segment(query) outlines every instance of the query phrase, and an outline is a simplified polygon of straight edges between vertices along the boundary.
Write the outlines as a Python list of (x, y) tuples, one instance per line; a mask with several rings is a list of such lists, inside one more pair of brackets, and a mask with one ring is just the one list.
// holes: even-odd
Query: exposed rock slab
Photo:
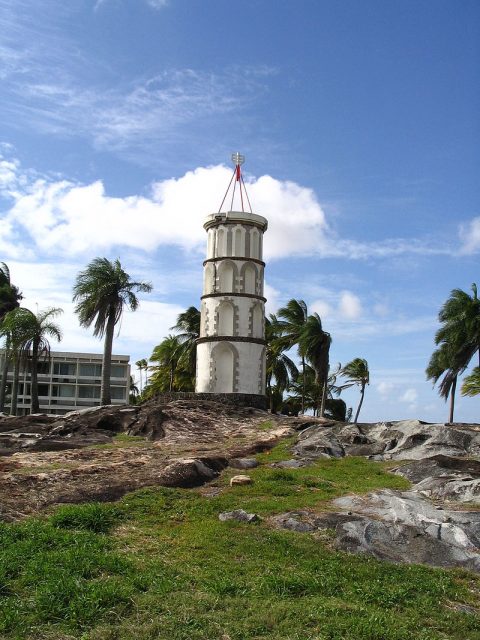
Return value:
[[(213, 480), (231, 458), (242, 458), (273, 446), (279, 438), (294, 432), (283, 416), (272, 416), (264, 411), (246, 407), (237, 408), (209, 401), (173, 400), (161, 404), (153, 401), (137, 407), (104, 407), (72, 412), (64, 416), (33, 415), (16, 418), (0, 417), (1, 446), (5, 455), (0, 460), (0, 519), (14, 519), (39, 510), (53, 504), (97, 500), (114, 500), (128, 492), (142, 487), (158, 485), (192, 487)], [(139, 437), (130, 441), (113, 439), (119, 433)], [(267, 419), (274, 426), (267, 431), (263, 426)]]
[(450, 511), (436, 508), (431, 502), (414, 492), (398, 492), (385, 490), (362, 496), (347, 496), (336, 500), (332, 503), (343, 511), (316, 514), (306, 511), (292, 512), (275, 516), (272, 520), (276, 526), (299, 532), (312, 533), (319, 530), (332, 529), (335, 534), (335, 547), (346, 551), (363, 554), (396, 563), (420, 563), (440, 567), (462, 567), (480, 573), (480, 512)]
[(430, 424), (415, 420), (405, 420), (405, 421), (370, 424), (347, 424), (337, 423), (331, 426), (324, 426), (316, 424), (309, 426), (300, 433), (298, 442), (293, 451), (298, 457), (308, 460), (329, 457), (342, 457), (346, 455), (355, 455), (370, 456), (376, 459), (420, 460), (440, 455), (452, 457), (480, 455), (480, 429), (478, 425), (463, 425)]

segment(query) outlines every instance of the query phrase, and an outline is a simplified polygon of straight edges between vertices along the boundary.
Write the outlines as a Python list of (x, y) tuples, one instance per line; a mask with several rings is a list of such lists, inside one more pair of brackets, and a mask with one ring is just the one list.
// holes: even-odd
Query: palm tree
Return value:
[(327, 397), (329, 365), (329, 353), (332, 340), (330, 334), (323, 330), (321, 319), (317, 312), (308, 316), (303, 330), (300, 339), (301, 350), (309, 361), (315, 372), (315, 383), (318, 387), (321, 393), (319, 405), (320, 405), (320, 416), (323, 417), (325, 412), (325, 404)]
[(282, 343), (287, 350), (297, 345), (299, 357), (301, 358), (303, 383), (301, 410), (303, 414), (305, 410), (305, 343), (301, 339), (307, 321), (308, 313), (306, 303), (302, 300), (291, 299), (286, 306), (278, 310), (278, 317), (281, 319), (277, 321)]
[[(147, 371), (148, 363), (147, 359), (144, 358), (139, 360), (135, 363), (139, 371), (140, 377), (140, 388), (139, 393), (143, 392), (144, 385), (142, 385), (142, 371), (145, 371), (145, 383), (146, 385), (146, 373)], [(138, 394), (138, 388), (137, 390), (137, 396)]]
[(357, 422), (364, 399), (365, 388), (369, 383), (369, 372), (368, 363), (365, 359), (359, 358), (355, 358), (341, 369), (341, 375), (347, 378), (347, 382), (341, 386), (344, 389), (349, 388), (356, 385), (360, 387), (360, 400), (355, 414), (354, 423), (358, 423)]
[(200, 310), (194, 306), (190, 306), (185, 312), (179, 314), (175, 325), (171, 329), (178, 332), (177, 337), (180, 343), (180, 364), (183, 371), (190, 376), (192, 390), (195, 386), (196, 368), (196, 348), (197, 340), (200, 335), (200, 325), (201, 315)]
[(474, 282), (471, 287), (473, 292), (472, 296), (460, 289), (454, 289), (440, 310), (439, 319), (442, 325), (435, 335), (435, 344), (440, 347), (432, 355), (426, 371), (427, 379), (432, 379), (435, 385), (443, 375), (439, 388), (440, 396), (447, 400), (450, 396), (450, 405), (449, 422), (453, 422), (456, 386), (458, 377), (465, 371), (474, 355), (478, 352), (480, 361), (480, 301), (477, 294), (477, 287)]
[(469, 375), (464, 378), (461, 390), (462, 396), (474, 396), (480, 394), (480, 367), (475, 367)]
[(20, 366), (24, 357), (23, 345), (28, 337), (28, 330), (27, 330), (31, 312), (25, 308), (20, 307), (12, 310), (5, 314), (0, 327), (0, 333), (6, 340), (5, 356), (7, 364), (13, 360), (13, 378), (11, 391), (10, 414), (16, 416)]
[[(287, 389), (291, 381), (296, 379), (298, 375), (298, 370), (294, 362), (284, 353), (285, 347), (280, 335), (277, 317), (273, 314), (270, 314), (270, 318), (265, 318), (265, 335), (267, 344), (266, 349), (266, 384), (267, 396), (270, 402), (270, 412), (274, 411), (276, 398), (281, 401), (283, 396), (283, 392)], [(272, 380), (275, 380), (275, 385), (272, 385)]]
[(38, 413), (40, 409), (38, 397), (38, 362), (41, 357), (48, 362), (50, 359), (50, 345), (49, 338), (53, 338), (60, 342), (62, 338), (61, 328), (52, 320), (64, 311), (59, 308), (50, 308), (35, 314), (27, 309), (22, 319), (22, 328), (23, 340), (20, 346), (22, 357), (24, 361), (28, 358), (31, 351), (31, 413)]
[(159, 363), (150, 368), (153, 373), (150, 378), (150, 383), (149, 387), (150, 393), (157, 391), (163, 392), (168, 391), (170, 392), (175, 391), (175, 378), (180, 359), (182, 355), (182, 344), (177, 335), (169, 335), (158, 345), (154, 349), (150, 358), (150, 361)]
[(23, 296), (22, 295), (17, 287), (11, 283), (9, 267), (4, 262), (0, 262), (0, 320), (10, 311), (20, 306), (18, 305)]
[(439, 320), (443, 325), (437, 332), (435, 339), (437, 345), (443, 342), (456, 342), (457, 353), (456, 355), (457, 365), (465, 370), (473, 357), (478, 351), (479, 367), (480, 365), (480, 302), (477, 291), (477, 286), (474, 282), (471, 286), (473, 297), (459, 288), (452, 290), (450, 296), (439, 311)]
[[(3, 261), (0, 265), (0, 323), (8, 312), (19, 307), (20, 301), (23, 297), (18, 288), (11, 283), (10, 272), (8, 267)], [(2, 372), (0, 387), (0, 412), (3, 412), (4, 409), (9, 360), (10, 346), (7, 332), (5, 335), (5, 345), (3, 357)]]
[(431, 379), (435, 385), (442, 376), (443, 377), (439, 386), (439, 394), (447, 401), (450, 396), (449, 423), (453, 423), (455, 400), (455, 394), (459, 370), (456, 359), (456, 346), (444, 341), (437, 350), (433, 352), (426, 370), (427, 379)]
[(77, 303), (75, 310), (79, 317), (80, 326), (89, 327), (94, 324), (94, 335), (100, 338), (104, 337), (104, 348), (102, 364), (101, 399), (101, 405), (111, 404), (110, 380), (112, 347), (115, 326), (121, 318), (125, 306), (134, 312), (140, 304), (135, 292), (150, 292), (153, 286), (149, 283), (132, 281), (130, 277), (123, 269), (119, 260), (111, 262), (106, 258), (95, 258), (87, 265), (86, 269), (78, 274), (73, 290), (73, 301)]

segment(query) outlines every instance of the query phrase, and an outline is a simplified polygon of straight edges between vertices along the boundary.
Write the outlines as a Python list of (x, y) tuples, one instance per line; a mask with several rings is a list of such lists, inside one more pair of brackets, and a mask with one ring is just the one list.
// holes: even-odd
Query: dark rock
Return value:
[(234, 520), (249, 523), (259, 522), (260, 518), (257, 514), (248, 513), (242, 509), (238, 509), (233, 511), (220, 513), (218, 517), (221, 521)]
[(293, 459), (289, 460), (286, 460), (271, 464), (272, 467), (287, 468), (300, 468), (305, 466), (305, 462), (304, 462), (300, 460)]
[(258, 467), (259, 464), (257, 460), (253, 458), (238, 458), (234, 459), (231, 459), (229, 463), (231, 467), (238, 469), (250, 469)]

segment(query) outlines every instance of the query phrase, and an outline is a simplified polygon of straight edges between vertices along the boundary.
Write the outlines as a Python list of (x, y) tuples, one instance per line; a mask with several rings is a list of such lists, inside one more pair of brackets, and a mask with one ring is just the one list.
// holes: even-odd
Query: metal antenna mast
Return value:
[(233, 211), (234, 199), (238, 182), (241, 206), (241, 211), (245, 213), (244, 204), (244, 194), (251, 214), (252, 210), (245, 184), (243, 178), (241, 167), (245, 160), (245, 156), (237, 152), (231, 155), (231, 159), (235, 166), (234, 171), (218, 211), (220, 213), (231, 187), (232, 192), (230, 210)]

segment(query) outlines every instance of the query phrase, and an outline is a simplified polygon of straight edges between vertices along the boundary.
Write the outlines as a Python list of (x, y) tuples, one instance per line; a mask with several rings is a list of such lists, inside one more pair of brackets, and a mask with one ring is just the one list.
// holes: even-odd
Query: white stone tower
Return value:
[[(204, 262), (204, 280), (202, 300), (200, 337), (197, 342), (197, 362), (196, 393), (251, 394), (261, 396), (265, 395), (265, 306), (264, 289), (263, 234), (269, 225), (264, 217), (252, 213), (241, 170), (244, 157), (237, 153), (232, 156), (235, 166), (232, 178), (218, 213), (207, 216), (204, 227), (207, 232), (207, 258)], [(221, 211), (228, 194), (232, 190), (231, 207), (232, 210), (237, 186), (241, 203), (241, 211)], [(248, 203), (251, 212), (244, 211), (244, 198)]]

